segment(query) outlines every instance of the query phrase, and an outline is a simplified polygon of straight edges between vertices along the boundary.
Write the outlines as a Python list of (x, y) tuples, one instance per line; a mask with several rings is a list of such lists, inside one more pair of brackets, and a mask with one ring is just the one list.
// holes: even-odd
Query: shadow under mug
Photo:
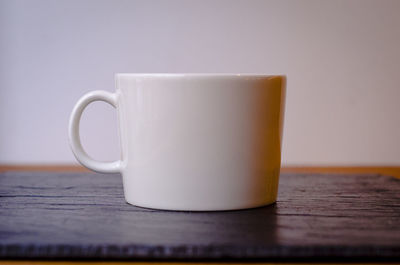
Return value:
[[(286, 81), (286, 76), (239, 74), (116, 74), (116, 92), (94, 91), (85, 94), (76, 104), (72, 112), (69, 123), (69, 140), (74, 155), (83, 166), (95, 171), (105, 173), (122, 172), (125, 199), (128, 203), (142, 207), (170, 210), (210, 211), (252, 208), (267, 205), (276, 201), (280, 171), (282, 134)], [(81, 145), (79, 133), (79, 122), (85, 107), (93, 101), (104, 101), (115, 107), (118, 113), (120, 142), (122, 153), (120, 160), (113, 162), (98, 162), (89, 157)]]

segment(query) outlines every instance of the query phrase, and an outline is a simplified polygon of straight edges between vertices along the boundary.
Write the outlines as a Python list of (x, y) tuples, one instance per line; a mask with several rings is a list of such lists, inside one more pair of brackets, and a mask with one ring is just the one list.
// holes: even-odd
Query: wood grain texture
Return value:
[(263, 261), (333, 261), (337, 260), (356, 261), (400, 261), (400, 180), (378, 175), (347, 175), (282, 173), (277, 205), (241, 211), (191, 213), (187, 212), (159, 211), (135, 207), (126, 204), (123, 198), (121, 176), (117, 174), (73, 173), (7, 172), (0, 175), (0, 258), (5, 259), (61, 259), (134, 260), (179, 260), (183, 261), (204, 260)]

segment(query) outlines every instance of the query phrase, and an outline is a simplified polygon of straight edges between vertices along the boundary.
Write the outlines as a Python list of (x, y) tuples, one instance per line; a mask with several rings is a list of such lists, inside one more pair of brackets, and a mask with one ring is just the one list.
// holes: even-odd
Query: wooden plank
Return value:
[(396, 177), (400, 178), (400, 166), (287, 166), (282, 168), (282, 173), (322, 173), (345, 174), (378, 174)]
[(0, 165), (0, 173), (10, 171), (20, 171), (39, 172), (89, 172), (89, 170), (82, 166), (78, 165), (72, 165), (66, 164), (64, 165)]
[(196, 260), (271, 261), (333, 261), (337, 260), (356, 261), (371, 261), (375, 260), (400, 261), (400, 180), (378, 175), (348, 175), (283, 173), (281, 178), (278, 203), (271, 206), (242, 211), (190, 213), (186, 212), (159, 211), (134, 207), (124, 202), (120, 174), (15, 172), (0, 173), (0, 257), (4, 259), (76, 259), (131, 260), (135, 259), (192, 261)]
[[(379, 174), (396, 177), (400, 178), (400, 166), (285, 166), (280, 170), (284, 173), (323, 173), (346, 174)], [(65, 164), (63, 165), (0, 165), (0, 172), (13, 171), (48, 172), (90, 172), (89, 170), (79, 165), (75, 165)]]

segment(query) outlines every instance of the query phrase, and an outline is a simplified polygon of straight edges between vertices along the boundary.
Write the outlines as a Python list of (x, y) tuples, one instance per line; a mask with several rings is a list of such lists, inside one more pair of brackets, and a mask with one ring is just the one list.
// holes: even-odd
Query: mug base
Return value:
[(133, 202), (126, 200), (127, 203), (133, 206), (152, 210), (172, 211), (185, 212), (207, 212), (228, 211), (245, 210), (250, 209), (259, 208), (274, 204), (276, 203), (276, 199), (270, 201), (259, 203), (244, 205), (231, 205), (224, 207), (206, 206), (202, 207), (196, 206), (198, 207), (193, 207), (187, 206), (183, 207), (176, 206), (178, 207), (168, 207), (159, 205), (155, 205), (145, 204)]

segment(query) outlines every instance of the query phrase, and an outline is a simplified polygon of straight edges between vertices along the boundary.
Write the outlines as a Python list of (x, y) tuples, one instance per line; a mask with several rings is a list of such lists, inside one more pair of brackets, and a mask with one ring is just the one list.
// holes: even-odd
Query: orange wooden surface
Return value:
[[(381, 174), (393, 176), (400, 178), (400, 166), (290, 166), (282, 168), (282, 172), (289, 173), (341, 173), (356, 173), (377, 174)], [(11, 171), (44, 171), (67, 172), (88, 172), (89, 170), (81, 166), (73, 165), (0, 165), (0, 172)]]

